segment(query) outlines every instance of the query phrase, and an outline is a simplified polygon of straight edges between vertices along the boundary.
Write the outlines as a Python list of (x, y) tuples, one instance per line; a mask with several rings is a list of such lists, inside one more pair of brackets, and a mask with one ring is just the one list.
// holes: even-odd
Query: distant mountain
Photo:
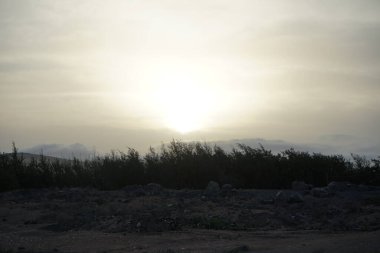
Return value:
[(88, 148), (84, 145), (79, 143), (69, 145), (59, 144), (42, 144), (34, 146), (30, 148), (20, 149), (20, 152), (39, 155), (42, 154), (45, 156), (49, 156), (66, 159), (72, 159), (75, 157), (82, 160), (89, 159), (94, 157), (95, 151)]
[[(19, 152), (17, 155), (18, 158), (22, 158), (24, 163), (30, 163), (34, 158), (37, 162), (38, 161), (41, 159), (41, 155), (33, 154), (29, 153)], [(60, 163), (64, 163), (72, 161), (70, 159), (66, 159), (52, 156), (47, 156), (43, 155), (44, 159), (48, 162), (54, 162), (58, 160)], [(10, 153), (8, 153), (5, 155), (12, 156), (12, 154)]]
[(268, 149), (275, 153), (278, 153), (286, 150), (290, 148), (293, 148), (298, 151), (303, 151), (313, 153), (320, 153), (328, 155), (331, 154), (340, 154), (346, 157), (350, 157), (352, 152), (354, 154), (364, 155), (369, 158), (377, 158), (380, 154), (380, 144), (370, 144), (365, 142), (355, 141), (355, 143), (352, 143), (353, 141), (346, 139), (339, 139), (325, 140), (318, 143), (293, 143), (281, 140), (270, 140), (259, 138), (253, 138), (251, 139), (236, 139), (232, 140), (222, 141), (209, 142), (209, 144), (215, 144), (221, 147), (227, 151), (231, 151), (234, 147), (236, 148), (238, 143), (247, 145), (256, 148), (262, 145), (266, 149)]
[(288, 142), (281, 140), (270, 140), (259, 138), (254, 138), (252, 139), (236, 139), (224, 141), (217, 141), (212, 143), (217, 145), (228, 151), (232, 150), (232, 148), (236, 148), (238, 144), (243, 144), (254, 148), (258, 148), (261, 144), (265, 149), (268, 149), (275, 153), (279, 153), (288, 149), (293, 148), (300, 151), (314, 152), (329, 153), (334, 153), (332, 147), (328, 145), (318, 144), (300, 144)]
[[(303, 151), (313, 153), (321, 153), (326, 155), (333, 154), (341, 154), (348, 158), (350, 158), (351, 153), (355, 154), (364, 155), (368, 158), (378, 158), (380, 155), (380, 143), (371, 143), (365, 140), (361, 140), (352, 136), (344, 135), (332, 135), (328, 136), (322, 136), (320, 140), (316, 143), (294, 143), (281, 140), (272, 140), (260, 138), (254, 138), (238, 139), (214, 141), (208, 141), (208, 145), (217, 145), (229, 152), (239, 144), (244, 144), (257, 149), (261, 145), (266, 149), (268, 149), (275, 153), (279, 153), (288, 149), (293, 148), (298, 151)], [(34, 146), (30, 148), (20, 149), (20, 152), (30, 155), (37, 155), (38, 158), (41, 153), (45, 156), (62, 159), (66, 159), (70, 160), (75, 157), (81, 160), (90, 159), (94, 158), (95, 155), (104, 155), (96, 153), (94, 149), (91, 149), (79, 143), (69, 145), (57, 144), (43, 144)], [(139, 150), (143, 156), (148, 151), (148, 147), (144, 150)], [(153, 145), (157, 150), (161, 150), (159, 145)]]

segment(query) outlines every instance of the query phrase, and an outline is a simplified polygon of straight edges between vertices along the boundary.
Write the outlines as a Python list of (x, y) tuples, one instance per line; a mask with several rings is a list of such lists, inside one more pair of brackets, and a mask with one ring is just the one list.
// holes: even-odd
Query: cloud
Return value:
[[(200, 135), (206, 139), (248, 138), (253, 135), (271, 139), (282, 139), (297, 143), (313, 142), (320, 135), (335, 133), (371, 138), (379, 142), (380, 116), (380, 84), (380, 46), (379, 19), (380, 1), (338, 0), (274, 0), (265, 1), (243, 0), (230, 1), (210, 0), (200, 2), (180, 0), (150, 1), (127, 1), (115, 0), (108, 2), (98, 0), (84, 1), (24, 1), (0, 0), (0, 133), (3, 147), (14, 139), (25, 146), (41, 143), (66, 143), (79, 142), (91, 145), (96, 144), (99, 149), (120, 148), (124, 141), (143, 148), (176, 135), (163, 130), (162, 116), (157, 113), (163, 106), (148, 99), (158, 95), (151, 89), (157, 85), (155, 71), (169, 75), (173, 72), (191, 73), (179, 78), (178, 82), (197, 72), (203, 85), (219, 98), (211, 107), (220, 108), (208, 116), (214, 123), (208, 133)], [(362, 148), (361, 144), (353, 143), (353, 147)], [(107, 93), (115, 95), (90, 95)], [(196, 71), (188, 70), (194, 65)], [(377, 150), (374, 142), (372, 147)]]

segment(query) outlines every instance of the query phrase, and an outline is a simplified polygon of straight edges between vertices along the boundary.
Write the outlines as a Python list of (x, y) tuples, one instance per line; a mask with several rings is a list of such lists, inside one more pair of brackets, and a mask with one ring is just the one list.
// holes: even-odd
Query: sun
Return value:
[[(124, 115), (136, 115), (136, 119), (135, 126), (151, 129), (168, 129), (183, 134), (187, 134), (198, 131), (206, 131), (214, 127), (218, 114), (225, 103), (216, 103), (221, 99), (220, 91), (213, 86), (215, 82), (205, 67), (196, 62), (188, 62), (175, 59), (162, 59), (159, 61), (146, 61), (139, 63), (132, 69), (134, 74), (131, 78), (127, 79), (124, 72), (111, 68), (116, 72), (112, 72), (112, 94), (110, 103)], [(126, 83), (132, 83), (133, 85), (126, 85)], [(121, 61), (118, 65), (123, 65)], [(127, 124), (132, 124), (135, 122), (130, 122)]]
[(195, 80), (193, 76), (177, 72), (176, 74), (165, 75), (160, 77), (157, 93), (155, 93), (157, 105), (160, 109), (161, 117), (165, 126), (180, 133), (184, 134), (204, 129), (206, 126), (208, 121), (208, 117), (210, 113), (212, 97), (208, 91), (203, 87), (201, 82)]
[(167, 118), (167, 126), (172, 129), (180, 133), (184, 134), (192, 132), (198, 130), (202, 129), (202, 124), (200, 120), (196, 117), (188, 116), (190, 115), (183, 115), (179, 112), (174, 114)]

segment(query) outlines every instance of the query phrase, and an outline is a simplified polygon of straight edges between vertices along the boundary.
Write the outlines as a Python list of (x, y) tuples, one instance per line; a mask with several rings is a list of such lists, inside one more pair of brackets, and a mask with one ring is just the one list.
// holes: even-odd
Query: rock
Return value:
[(131, 195), (136, 197), (145, 196), (147, 195), (145, 191), (143, 191), (145, 190), (141, 188), (137, 188), (137, 189), (130, 193)]
[(141, 196), (145, 196), (146, 194), (146, 193), (142, 186), (138, 185), (130, 185), (125, 187), (124, 186), (123, 191), (128, 195), (137, 197)]
[(259, 202), (261, 202), (261, 204), (274, 204), (274, 199), (263, 199)]
[(278, 191), (275, 196), (275, 201), (277, 202), (281, 202), (286, 201), (286, 197), (284, 192), (282, 191)]
[(236, 191), (231, 184), (224, 184), (221, 189), (221, 194), (224, 196), (230, 196), (234, 194), (235, 192), (236, 194)]
[(154, 183), (151, 183), (147, 184), (144, 188), (144, 189), (148, 195), (158, 195), (163, 192), (163, 188), (160, 184)]
[(224, 184), (221, 189), (223, 191), (232, 191), (233, 187), (231, 184)]
[(304, 202), (304, 198), (303, 197), (300, 193), (296, 192), (294, 193), (293, 193), (288, 197), (287, 202), (290, 203), (300, 203)]
[(141, 221), (140, 223), (139, 221), (136, 225), (137, 232), (138, 230), (139, 232), (142, 227)]
[(326, 187), (316, 187), (311, 190), (311, 194), (312, 196), (322, 198), (331, 196), (330, 195), (330, 193)]
[(246, 245), (243, 245), (236, 247), (226, 251), (224, 252), (228, 253), (233, 253), (248, 252), (250, 250), (248, 246)]
[(370, 191), (371, 189), (371, 187), (367, 185), (360, 184), (359, 186), (358, 184), (358, 190), (361, 191)]
[(306, 191), (311, 190), (312, 186), (313, 185), (307, 184), (303, 181), (293, 181), (292, 184), (292, 190), (299, 191)]
[(346, 191), (351, 189), (353, 185), (348, 182), (339, 182), (333, 181), (328, 184), (327, 189), (332, 192), (337, 191)]
[(207, 186), (205, 191), (205, 195), (208, 197), (213, 198), (217, 197), (220, 193), (220, 187), (218, 183), (214, 181), (210, 181)]
[(291, 203), (299, 203), (304, 202), (304, 198), (303, 197), (300, 193), (296, 192), (289, 193), (282, 191), (278, 191), (275, 196), (274, 200), (276, 201), (274, 202), (286, 203), (284, 202)]

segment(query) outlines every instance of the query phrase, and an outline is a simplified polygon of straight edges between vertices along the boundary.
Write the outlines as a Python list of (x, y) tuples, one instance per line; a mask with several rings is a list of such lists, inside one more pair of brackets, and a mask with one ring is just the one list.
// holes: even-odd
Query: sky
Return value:
[(281, 142), (336, 146), (349, 153), (359, 150), (364, 153), (380, 154), (380, 0), (270, 0), (266, 1), (252, 0), (108, 0), (59, 1), (41, 0), (0, 0), (0, 152), (10, 151), (12, 140), (19, 147), (26, 148), (41, 145), (71, 145), (78, 143), (98, 152), (106, 152), (112, 149), (126, 150), (128, 146), (142, 150), (176, 139), (187, 141), (219, 141), (252, 139), (277, 140)]

